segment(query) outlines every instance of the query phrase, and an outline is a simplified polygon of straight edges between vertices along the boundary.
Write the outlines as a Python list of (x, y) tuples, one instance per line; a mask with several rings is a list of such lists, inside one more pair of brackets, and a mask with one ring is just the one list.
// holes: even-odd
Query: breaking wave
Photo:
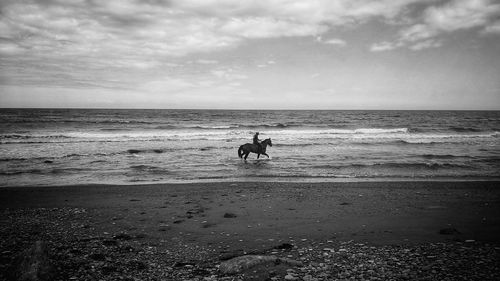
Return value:
[[(344, 129), (286, 129), (261, 131), (265, 137), (269, 136), (274, 140), (278, 140), (286, 145), (297, 143), (301, 145), (308, 144), (321, 143), (325, 140), (346, 140), (361, 144), (365, 139), (368, 143), (379, 142), (398, 142), (402, 144), (427, 144), (449, 142), (457, 142), (497, 137), (499, 132), (469, 133), (457, 133), (453, 134), (441, 133), (411, 133), (408, 128), (394, 128), (390, 129), (376, 128)], [(106, 131), (84, 132), (74, 132), (51, 134), (0, 134), (0, 144), (31, 143), (75, 143), (98, 142), (138, 142), (176, 140), (200, 140), (231, 141), (250, 140), (253, 131), (217, 128), (208, 130), (157, 130), (135, 131)]]
[(425, 162), (419, 163), (406, 163), (389, 162), (385, 163), (380, 163), (362, 164), (354, 163), (356, 164), (338, 165), (317, 165), (312, 167), (322, 169), (349, 169), (347, 168), (362, 169), (367, 168), (371, 169), (375, 168), (380, 169), (388, 168), (387, 169), (443, 169), (464, 168), (467, 168), (468, 166), (464, 164), (440, 163), (429, 163)]

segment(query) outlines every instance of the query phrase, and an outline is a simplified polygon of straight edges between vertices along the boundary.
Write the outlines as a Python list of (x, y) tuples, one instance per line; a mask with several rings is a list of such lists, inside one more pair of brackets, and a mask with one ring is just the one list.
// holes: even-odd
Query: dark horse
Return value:
[(259, 158), (261, 154), (267, 156), (269, 159), (269, 155), (266, 152), (266, 148), (268, 145), (272, 147), (272, 143), (270, 138), (269, 138), (267, 139), (266, 139), (261, 142), (262, 148), (263, 149), (259, 151), (259, 149), (258, 145), (254, 144), (248, 143), (245, 144), (240, 146), (238, 150), (238, 155), (241, 159), (244, 156), (245, 161), (250, 153), (251, 152), (256, 153), (257, 155), (257, 159)]

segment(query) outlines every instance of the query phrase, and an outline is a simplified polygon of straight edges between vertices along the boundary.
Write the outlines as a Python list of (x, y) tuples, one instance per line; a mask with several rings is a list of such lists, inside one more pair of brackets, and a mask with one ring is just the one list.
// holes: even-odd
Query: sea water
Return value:
[[(299, 181), (388, 180), (488, 180), (500, 178), (500, 111), (334, 111), (186, 110), (22, 109), (0, 109), (0, 186), (95, 184), (122, 184), (219, 181)], [(271, 138), (273, 146), (266, 149), (271, 158), (263, 157), (257, 160), (254, 153), (245, 161), (239, 158), (237, 152), (239, 146), (252, 141), (253, 134), (258, 131), (261, 139)]]

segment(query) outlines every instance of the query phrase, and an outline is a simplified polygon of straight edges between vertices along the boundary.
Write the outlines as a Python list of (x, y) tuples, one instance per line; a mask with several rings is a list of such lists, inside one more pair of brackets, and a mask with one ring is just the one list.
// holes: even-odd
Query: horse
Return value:
[(243, 158), (243, 154), (245, 161), (247, 158), (251, 151), (252, 152), (257, 154), (257, 159), (259, 158), (261, 154), (267, 156), (269, 159), (269, 155), (266, 152), (266, 148), (268, 145), (272, 148), (272, 142), (270, 138), (269, 138), (267, 139), (266, 139), (261, 142), (262, 150), (259, 151), (259, 149), (258, 145), (250, 143), (246, 143), (246, 144), (240, 146), (238, 150), (238, 154), (239, 158)]

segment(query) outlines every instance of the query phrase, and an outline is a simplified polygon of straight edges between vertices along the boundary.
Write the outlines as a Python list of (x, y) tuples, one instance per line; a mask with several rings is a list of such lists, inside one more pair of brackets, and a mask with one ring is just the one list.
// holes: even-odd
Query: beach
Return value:
[(327, 281), (334, 280), (423, 281), (500, 280), (500, 20), (500, 0), (316, 1), (177, 1), (117, 1), (8, 0), (0, 2), (0, 261), (0, 281)]
[[(499, 183), (494, 181), (374, 181), (368, 182), (299, 183), (287, 182), (236, 182), (139, 185), (98, 185), (31, 187), (4, 187), (0, 189), (2, 272), (9, 272), (9, 264), (17, 254), (37, 241), (45, 241), (54, 269), (53, 280), (284, 280), (332, 280), (353, 278), (357, 280), (496, 280), (500, 277), (500, 194)], [(222, 263), (232, 258), (249, 254), (271, 256), (301, 262), (300, 266), (291, 266), (284, 263), (263, 264), (234, 274), (224, 274), (218, 269)]]
[[(499, 280), (500, 240), (499, 140), (500, 116), (498, 111), (326, 110), (168, 110), (132, 109), (1, 109), (0, 114), (0, 280), (276, 280)], [(238, 148), (251, 140), (257, 131), (262, 141), (268, 138), (267, 158), (252, 154), (245, 160), (238, 157)]]

